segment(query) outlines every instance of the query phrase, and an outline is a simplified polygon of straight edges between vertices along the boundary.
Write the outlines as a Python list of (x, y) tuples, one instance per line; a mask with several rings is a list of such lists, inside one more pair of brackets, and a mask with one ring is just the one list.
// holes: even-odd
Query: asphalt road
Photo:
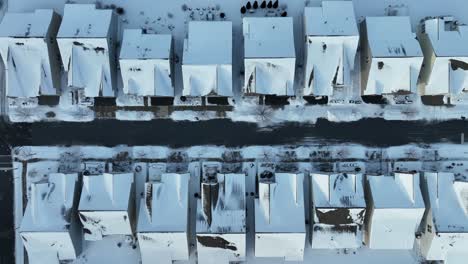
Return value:
[[(289, 123), (279, 127), (260, 129), (254, 123), (236, 123), (226, 120), (217, 120), (197, 122), (175, 122), (168, 120), (156, 120), (148, 122), (127, 122), (112, 120), (100, 120), (89, 123), (55, 123), (9, 124), (0, 122), (0, 155), (9, 155), (11, 147), (25, 145), (97, 145), (112, 146), (124, 144), (129, 145), (161, 145), (173, 147), (187, 147), (197, 145), (222, 145), (230, 147), (239, 147), (253, 145), (259, 145), (356, 144), (360, 144), (372, 147), (386, 147), (413, 143), (426, 144), (446, 142), (460, 143), (461, 132), (468, 136), (468, 121), (458, 120), (443, 122), (421, 122), (387, 121), (380, 119), (368, 119), (355, 122), (343, 123), (335, 123), (323, 120), (314, 125), (308, 125), (293, 123)], [(3, 213), (0, 219), (0, 264), (7, 263), (14, 263), (13, 249), (14, 245), (13, 214), (13, 184), (11, 172), (1, 172), (0, 173), (0, 209)]]

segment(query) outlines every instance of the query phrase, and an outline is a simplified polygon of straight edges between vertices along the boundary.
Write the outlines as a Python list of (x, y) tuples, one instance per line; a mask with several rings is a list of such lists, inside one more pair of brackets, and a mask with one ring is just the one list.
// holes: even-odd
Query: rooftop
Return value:
[(197, 220), (196, 227), (197, 233), (216, 233), (220, 234), (231, 233), (246, 233), (245, 175), (243, 174), (218, 174), (215, 182), (205, 182), (201, 184), (201, 199), (198, 200), (197, 207)]
[(423, 55), (420, 45), (416, 37), (415, 33), (412, 32), (410, 18), (406, 16), (388, 16), (386, 17), (366, 17), (365, 21), (367, 30), (367, 36), (372, 55), (374, 57), (422, 57)]
[(188, 25), (188, 39), (185, 39), (183, 57), (183, 64), (199, 64), (203, 65), (230, 64), (232, 63), (232, 22), (228, 21), (190, 21)]
[(429, 205), (432, 210), (432, 214), (437, 233), (443, 233), (445, 232), (450, 233), (456, 232), (467, 233), (468, 231), (468, 182), (456, 180), (453, 173), (442, 173), (424, 172), (424, 186), (423, 190), (427, 188), (427, 192), (423, 194), (428, 197)]
[(161, 175), (161, 180), (157, 182), (149, 182), (145, 184), (145, 194), (141, 201), (140, 211), (138, 219), (138, 232), (187, 232), (188, 225), (187, 221), (188, 217), (188, 191), (190, 174), (165, 173)]
[(169, 34), (143, 34), (142, 29), (126, 29), (123, 34), (122, 48), (120, 54), (120, 59), (169, 59), (170, 55), (172, 36)]
[(58, 38), (107, 38), (111, 24), (113, 14), (113, 10), (109, 9), (96, 9), (95, 4), (66, 4), (64, 8), (63, 19), (58, 34)]
[(244, 17), (243, 22), (244, 48), (245, 58), (295, 58), (295, 51), (293, 29), (293, 19), (290, 17)]
[(71, 218), (70, 213), (73, 207), (75, 193), (75, 189), (78, 179), (78, 174), (71, 174), (53, 173), (48, 175), (48, 180), (45, 182), (40, 182), (31, 184), (31, 193), (21, 226), (21, 231), (42, 232), (60, 232), (58, 231), (68, 232), (67, 227), (70, 223)]
[(426, 20), (423, 23), (425, 32), (428, 36), (430, 40), (435, 53), (438, 56), (448, 57), (459, 56), (464, 57), (468, 56), (468, 26), (463, 24), (452, 17), (439, 17)]
[(366, 206), (364, 195), (363, 185), (364, 183), (362, 174), (350, 174), (346, 173), (332, 174), (319, 174), (315, 173), (311, 175), (313, 204), (318, 208), (365, 208)]
[(354, 9), (352, 1), (323, 1), (322, 6), (316, 7), (306, 7), (304, 11), (305, 26), (306, 30), (305, 31), (307, 36), (354, 36), (359, 35), (355, 17)]
[(273, 182), (259, 182), (259, 198), (255, 200), (255, 231), (259, 233), (305, 233), (305, 227), (303, 183), (303, 174), (280, 173), (276, 173)]
[(419, 173), (412, 174), (402, 173), (395, 173), (394, 175), (376, 176), (368, 176), (367, 179), (370, 187), (372, 199), (375, 208), (425, 208), (425, 207), (420, 188), (419, 180), (420, 178)]
[(105, 173), (101, 175), (95, 175), (83, 176), (83, 187), (79, 207), (79, 211), (127, 211), (129, 207), (129, 202), (133, 180), (133, 173), (113, 174)]
[(23, 38), (34, 37), (43, 38), (47, 35), (54, 13), (53, 9), (38, 9), (33, 12), (27, 13), (13, 13), (7, 12), (4, 16), (1, 22), (0, 27), (0, 37), (25, 37)]

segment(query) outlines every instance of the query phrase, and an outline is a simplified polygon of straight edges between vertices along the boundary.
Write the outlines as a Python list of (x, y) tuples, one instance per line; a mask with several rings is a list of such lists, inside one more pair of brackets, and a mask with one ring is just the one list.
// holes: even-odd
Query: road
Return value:
[[(222, 145), (230, 147), (239, 147), (253, 145), (281, 145), (285, 144), (296, 145), (319, 144), (362, 144), (367, 146), (384, 147), (415, 143), (426, 144), (446, 142), (459, 143), (461, 133), (468, 135), (468, 121), (460, 120), (436, 123), (432, 122), (417, 122), (387, 121), (380, 119), (371, 119), (345, 123), (336, 123), (320, 120), (316, 125), (308, 125), (293, 123), (286, 124), (282, 126), (266, 129), (258, 129), (255, 123), (236, 123), (226, 120), (217, 120), (198, 122), (176, 122), (161, 119), (148, 122), (125, 122), (113, 120), (100, 120), (88, 123), (55, 123), (9, 124), (0, 122), (0, 156), (9, 155), (11, 147), (23, 145), (99, 145), (112, 146), (124, 144), (131, 145), (161, 145), (173, 147), (187, 147), (197, 145)], [(0, 264), (7, 263), (14, 263), (13, 254), (14, 239), (13, 220), (13, 184), (11, 172), (0, 171), (0, 206), (3, 216), (0, 220)]]

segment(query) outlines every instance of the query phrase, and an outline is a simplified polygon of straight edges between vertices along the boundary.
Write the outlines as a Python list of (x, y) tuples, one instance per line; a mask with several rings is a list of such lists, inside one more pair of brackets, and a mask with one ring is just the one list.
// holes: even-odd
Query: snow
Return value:
[(422, 237), (421, 248), (423, 256), (429, 260), (445, 260), (449, 253), (465, 251), (468, 244), (468, 216), (467, 212), (468, 196), (468, 182), (455, 179), (454, 173), (438, 172), (424, 172), (422, 180), (422, 191), (425, 198), (427, 210), (422, 226), (424, 228)]
[(143, 198), (141, 199), (138, 220), (138, 232), (139, 242), (143, 263), (152, 263), (154, 259), (167, 260), (167, 263), (172, 263), (173, 260), (188, 260), (189, 256), (188, 241), (188, 191), (190, 174), (163, 173), (159, 181), (145, 183), (145, 193)]
[(359, 34), (355, 18), (354, 10), (352, 2), (348, 1), (323, 1), (321, 7), (306, 7), (304, 11), (304, 25), (306, 38), (307, 40), (305, 49), (306, 55), (305, 63), (306, 67), (304, 83), (305, 85), (303, 95), (308, 95), (331, 96), (333, 93), (333, 81), (337, 84), (349, 84), (351, 71), (354, 67), (354, 63), (359, 39)]
[(468, 75), (466, 66), (468, 62), (468, 49), (466, 43), (468, 43), (468, 26), (462, 24), (453, 17), (447, 16), (446, 17), (432, 18), (424, 20), (421, 24), (421, 28), (419, 36), (425, 57), (425, 63), (426, 67), (421, 72), (422, 93), (427, 95), (444, 94), (451, 94), (455, 95), (464, 91), (468, 84)]
[(294, 95), (293, 87), (294, 83), (295, 63), (296, 54), (294, 46), (293, 25), (293, 20), (289, 17), (270, 17), (266, 18), (246, 17), (243, 21), (244, 49), (244, 66), (245, 70), (244, 79), (244, 93), (249, 94)]
[(58, 55), (55, 44), (48, 39), (55, 39), (55, 37), (60, 19), (56, 13), (52, 10), (41, 9), (31, 13), (6, 13), (0, 25), (0, 52), (6, 72), (6, 93), (8, 97), (18, 97), (22, 98), (35, 97), (41, 95), (56, 95), (59, 84), (59, 63), (54, 59)]
[(99, 175), (83, 176), (83, 188), (80, 199), (79, 208), (80, 218), (85, 230), (89, 230), (85, 234), (85, 239), (92, 240), (98, 240), (103, 238), (101, 236), (117, 234), (132, 234), (131, 219), (130, 219), (132, 207), (132, 203), (130, 201), (133, 197), (133, 173), (113, 174), (106, 173)]
[[(194, 198), (196, 193), (200, 194), (200, 167), (207, 161), (220, 161), (222, 170), (237, 166), (245, 179), (245, 192), (250, 194), (245, 199), (247, 213), (246, 218), (246, 232), (241, 234), (224, 235), (220, 236), (230, 243), (235, 243), (238, 251), (248, 263), (265, 264), (279, 264), (285, 261), (284, 257), (269, 258), (255, 257), (254, 246), (255, 240), (254, 197), (249, 192), (256, 192), (255, 182), (261, 164), (268, 160), (284, 169), (286, 164), (293, 170), (287, 173), (301, 173), (308, 177), (311, 172), (325, 171), (324, 164), (335, 174), (354, 171), (357, 167), (364, 173), (372, 175), (389, 175), (396, 171), (410, 171), (416, 168), (421, 171), (445, 171), (455, 174), (456, 179), (467, 179), (468, 155), (466, 145), (450, 144), (414, 144), (385, 148), (356, 145), (323, 144), (315, 142), (305, 142), (299, 146), (284, 145), (272, 146), (227, 147), (219, 146), (196, 146), (184, 148), (170, 148), (162, 146), (130, 146), (122, 145), (110, 148), (99, 146), (24, 146), (13, 149), (12, 154), (14, 161), (15, 205), (16, 255), (17, 263), (23, 263), (23, 244), (19, 235), (19, 228), (22, 216), (23, 201), (22, 182), (28, 187), (31, 183), (45, 179), (48, 174), (66, 171), (82, 172), (97, 164), (102, 165), (102, 171), (112, 173), (117, 167), (112, 165), (117, 155), (127, 151), (130, 164), (126, 170), (135, 172), (135, 191), (138, 195), (144, 191), (144, 184), (148, 179), (157, 179), (158, 171), (170, 173), (190, 173), (189, 202), (189, 220), (190, 224), (188, 236), (190, 256), (188, 261), (176, 262), (194, 264), (197, 260), (197, 251), (202, 250), (209, 251), (205, 256), (213, 263), (228, 256), (223, 253), (219, 254), (218, 248), (203, 247), (195, 241), (196, 205), (199, 200)], [(371, 261), (386, 264), (398, 263), (411, 264), (421, 263), (423, 259), (420, 254), (419, 245), (423, 239), (416, 237), (415, 246), (411, 249), (372, 250), (353, 234), (334, 236), (335, 233), (324, 232), (325, 238), (321, 240), (319, 232), (313, 232), (312, 205), (305, 200), (305, 214), (310, 223), (307, 228), (304, 252), (304, 262), (324, 263), (344, 263), (357, 264)], [(138, 263), (141, 259), (139, 243), (135, 237), (123, 235), (105, 235), (102, 240), (94, 241), (84, 240), (82, 251), (73, 264), (94, 264), (109, 261), (115, 263)], [(359, 242), (361, 246), (354, 249), (341, 249), (334, 245), (330, 250), (330, 236), (342, 246), (346, 237), (350, 238), (353, 243)], [(448, 251), (447, 256), (448, 263), (464, 263), (466, 252), (460, 251)], [(440, 233), (448, 243), (459, 238), (463, 233), (456, 234)], [(312, 186), (306, 177), (304, 192), (305, 197), (309, 196)], [(162, 244), (170, 240), (183, 239), (183, 235), (176, 237), (161, 237)], [(314, 239), (324, 242), (326, 248), (314, 248)], [(226, 157), (235, 157), (239, 154), (239, 163), (227, 162)], [(350, 215), (356, 222), (359, 211), (350, 211)], [(143, 196), (139, 196), (131, 203), (139, 204)], [(164, 170), (156, 169), (161, 164), (166, 165)], [(158, 255), (162, 261), (170, 256)], [(198, 259), (199, 263), (210, 263), (205, 261)], [(296, 244), (289, 243), (293, 248), (297, 248)], [(298, 241), (299, 237), (294, 237), (293, 241)], [(174, 163), (175, 158), (181, 161)], [(327, 225), (322, 225), (323, 231)]]
[(188, 38), (184, 41), (182, 70), (183, 74), (183, 88), (182, 95), (191, 96), (205, 96), (209, 95), (232, 96), (232, 22), (226, 21), (191, 21), (188, 25)]
[(116, 113), (116, 119), (121, 120), (141, 121), (149, 121), (153, 119), (154, 118), (154, 114), (153, 112), (141, 111), (140, 111), (118, 110)]
[(172, 82), (172, 65), (171, 67), (172, 36), (168, 34), (143, 34), (142, 30), (126, 29), (123, 34), (122, 48), (120, 54), (120, 71), (122, 75), (123, 85), (123, 92), (126, 94), (132, 94), (142, 96), (174, 96), (174, 90)]
[[(423, 60), (423, 53), (414, 33), (411, 30), (410, 17), (394, 17), (366, 17), (365, 24), (365, 32), (363, 48), (363, 52), (361, 59), (362, 89), (364, 95), (375, 95), (396, 93), (401, 91), (410, 92), (417, 92), (417, 84), (419, 74)], [(395, 79), (394, 76), (400, 76)]]
[[(94, 5), (85, 5), (65, 4), (63, 19), (57, 37), (58, 44), (63, 64), (68, 75), (68, 86), (84, 89), (86, 97), (109, 96), (114, 96), (115, 77), (116, 71), (115, 65), (114, 42), (116, 26), (116, 22), (112, 10), (96, 10)], [(85, 21), (83, 18), (83, 13), (88, 17)]]
[(47, 181), (31, 184), (31, 194), (24, 214), (19, 232), (20, 232), (23, 243), (28, 253), (30, 263), (41, 263), (47, 259), (48, 263), (59, 263), (59, 260), (72, 260), (76, 258), (77, 252), (77, 233), (75, 232), (78, 224), (73, 216), (76, 209), (75, 197), (78, 178), (78, 174), (68, 174), (54, 173), (49, 175)]
[(419, 173), (412, 174), (404, 173), (395, 173), (394, 175), (376, 176), (368, 176), (367, 179), (369, 186), (369, 193), (371, 198), (368, 214), (370, 215), (367, 230), (368, 233), (367, 244), (370, 248), (381, 249), (412, 249), (415, 241), (415, 234), (421, 222), (425, 210), (425, 206), (420, 189)]
[(303, 259), (304, 249), (304, 245), (306, 234), (303, 186), (304, 182), (304, 174), (276, 173), (273, 180), (269, 179), (259, 179), (259, 198), (255, 200), (255, 230), (256, 234), (255, 247), (255, 253), (256, 257), (283, 257), (287, 260), (295, 260), (299, 261)]
[(364, 217), (366, 204), (364, 198), (364, 176), (361, 174), (350, 174), (346, 173), (336, 174), (321, 174), (311, 173), (312, 197), (312, 201), (313, 207), (311, 211), (311, 216), (313, 220), (312, 233), (312, 248), (328, 249), (353, 248), (358, 248), (362, 246), (362, 226), (364, 221)]

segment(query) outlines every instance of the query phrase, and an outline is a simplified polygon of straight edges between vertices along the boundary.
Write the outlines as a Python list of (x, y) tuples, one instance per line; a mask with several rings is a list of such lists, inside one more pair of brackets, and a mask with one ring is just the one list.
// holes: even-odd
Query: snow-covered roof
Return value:
[(333, 92), (334, 85), (342, 85), (349, 82), (350, 76), (350, 72), (353, 68), (359, 40), (359, 34), (354, 14), (353, 3), (350, 1), (324, 1), (320, 7), (306, 7), (304, 13), (304, 22), (306, 41), (306, 60), (304, 80), (305, 86), (303, 93), (304, 95), (331, 96)]
[(33, 12), (29, 13), (17, 13), (7, 12), (4, 16), (1, 22), (0, 27), (0, 37), (9, 37), (32, 38), (36, 37), (39, 38), (44, 38), (49, 33), (49, 29), (54, 13), (53, 9), (38, 9)]
[(58, 38), (107, 38), (112, 20), (113, 10), (109, 9), (96, 9), (95, 4), (66, 4), (64, 8), (63, 19), (58, 34)]
[(168, 34), (144, 34), (141, 29), (124, 29), (121, 51), (120, 52), (120, 59), (169, 59), (172, 42), (172, 35)]
[(394, 173), (394, 175), (376, 176), (368, 176), (367, 179), (370, 188), (370, 192), (374, 208), (378, 209), (393, 208), (395, 209), (400, 208), (425, 208), (420, 188), (419, 180), (420, 178), (419, 173), (412, 174), (404, 173)]
[(424, 33), (428, 35), (432, 47), (436, 56), (447, 57), (468, 57), (468, 26), (463, 24), (459, 21), (455, 20), (455, 18), (450, 16), (445, 17), (439, 17), (425, 20), (423, 23), (424, 27)]
[(6, 13), (0, 25), (0, 51), (3, 62), (7, 71), (6, 82), (6, 91), (8, 97), (35, 97), (41, 95), (56, 95), (58, 82), (58, 63), (55, 63), (55, 58), (58, 52), (50, 42), (48, 37), (55, 37), (57, 27), (60, 20), (57, 14), (52, 10), (41, 9), (31, 13)]
[(367, 32), (367, 36), (372, 56), (377, 57), (422, 57), (423, 55), (420, 45), (416, 38), (416, 36), (411, 27), (410, 18), (406, 16), (388, 16), (386, 17), (366, 17), (365, 22)]
[(276, 173), (274, 177), (274, 181), (259, 181), (259, 198), (255, 200), (255, 231), (258, 233), (298, 233), (305, 232), (304, 208), (303, 179), (303, 174), (281, 173)]
[(183, 64), (213, 65), (232, 64), (232, 22), (228, 21), (190, 21), (188, 25), (188, 38), (184, 41)]
[(293, 29), (293, 19), (290, 17), (243, 17), (243, 24), (244, 46), (244, 56), (246, 59), (253, 58), (295, 58), (295, 51)]
[(101, 175), (93, 175), (83, 176), (83, 186), (79, 206), (79, 211), (127, 211), (129, 207), (133, 180), (133, 173), (127, 173), (117, 174), (105, 173)]
[(352, 1), (323, 1), (319, 7), (306, 7), (304, 11), (305, 27), (305, 32), (307, 36), (354, 36), (359, 35), (355, 17), (354, 9)]
[(197, 218), (196, 226), (197, 234), (210, 233), (215, 234), (238, 233), (246, 233), (246, 212), (245, 189), (245, 174), (218, 174), (215, 181), (209, 182), (202, 182), (201, 187), (201, 198), (197, 203)]
[(71, 211), (74, 205), (75, 189), (78, 179), (78, 174), (71, 174), (53, 173), (48, 175), (48, 180), (45, 182), (40, 182), (31, 184), (31, 193), (21, 225), (20, 232), (68, 232), (67, 226), (70, 226)]
[(120, 54), (120, 65), (122, 77), (124, 94), (133, 94), (141, 96), (174, 96), (174, 91), (171, 76), (171, 63), (170, 59), (171, 55), (172, 35), (147, 34), (143, 34), (141, 29), (128, 29), (124, 31), (122, 47)]
[(161, 175), (161, 180), (157, 182), (149, 182), (145, 184), (145, 194), (141, 201), (140, 210), (138, 220), (138, 232), (187, 232), (188, 224), (188, 189), (190, 174), (165, 173)]
[(424, 197), (425, 196), (428, 203), (426, 206), (431, 209), (435, 229), (437, 233), (468, 233), (468, 182), (464, 181), (456, 180), (454, 174), (441, 172), (437, 173), (433, 172), (425, 172), (422, 187)]
[(350, 174), (346, 173), (332, 174), (322, 174), (314, 173), (311, 174), (312, 194), (312, 201), (316, 208), (365, 208), (366, 206), (364, 195), (364, 190), (363, 185), (364, 183), (362, 174)]

